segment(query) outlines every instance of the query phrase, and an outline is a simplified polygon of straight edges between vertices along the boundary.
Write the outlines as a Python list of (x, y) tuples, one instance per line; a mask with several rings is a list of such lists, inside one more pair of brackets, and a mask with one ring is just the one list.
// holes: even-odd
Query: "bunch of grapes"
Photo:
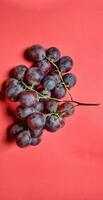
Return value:
[[(20, 105), (16, 109), (15, 114), (18, 119), (18, 123), (12, 125), (11, 130), (10, 128), (10, 133), (16, 141), (16, 143), (20, 148), (25, 147), (29, 145), (36, 145), (40, 143), (43, 134), (43, 130), (45, 129), (50, 132), (54, 132), (61, 128), (65, 125), (65, 117), (71, 116), (74, 112), (76, 106), (81, 105), (98, 105), (96, 104), (90, 104), (82, 103), (74, 101), (69, 91), (76, 84), (77, 80), (75, 75), (69, 71), (73, 68), (73, 61), (71, 57), (65, 56), (61, 57), (60, 51), (55, 47), (51, 47), (46, 50), (40, 45), (33, 45), (25, 51), (25, 58), (32, 62), (32, 66), (28, 68), (27, 66), (23, 65), (19, 65), (15, 67), (12, 71), (10, 78), (6, 81), (5, 86), (5, 93), (7, 98), (12, 101), (19, 101)], [(69, 94), (69, 99), (67, 100), (61, 99), (67, 94)]]

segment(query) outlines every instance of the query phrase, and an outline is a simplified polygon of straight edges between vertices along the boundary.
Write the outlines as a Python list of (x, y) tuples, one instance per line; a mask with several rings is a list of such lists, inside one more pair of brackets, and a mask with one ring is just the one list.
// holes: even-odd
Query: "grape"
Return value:
[(56, 84), (59, 84), (61, 81), (60, 77), (57, 71), (55, 70), (51, 72), (50, 75), (53, 76), (56, 82)]
[(76, 84), (77, 80), (75, 75), (71, 73), (69, 73), (65, 75), (64, 74), (63, 79), (66, 85), (69, 89), (71, 88)]
[(57, 64), (60, 70), (61, 71), (65, 73), (66, 72), (70, 71), (72, 68), (73, 64), (73, 60), (68, 56), (65, 56), (61, 57)]
[(62, 84), (57, 84), (54, 90), (53, 89), (53, 94), (55, 98), (60, 99), (64, 97), (66, 93), (66, 90)]
[(31, 136), (32, 138), (39, 137), (43, 134), (43, 129), (41, 128), (37, 129), (35, 129), (31, 131)]
[(5, 93), (6, 97), (8, 97), (11, 101), (15, 101), (18, 100), (18, 96), (22, 91), (23, 93), (24, 88), (23, 87), (19, 82), (19, 81), (13, 78), (12, 78), (8, 80), (7, 81), (5, 85)]
[(44, 102), (42, 101), (40, 101), (36, 103), (35, 109), (40, 112), (43, 112), (44, 110)]
[(46, 76), (45, 76), (43, 80), (43, 84), (44, 88), (48, 89), (46, 90), (51, 90), (55, 88), (56, 86), (56, 82), (54, 77), (49, 75), (48, 75)]
[(41, 73), (40, 69), (36, 67), (32, 67), (28, 69), (25, 76), (25, 79), (29, 85), (33, 85), (31, 84), (36, 85), (40, 84), (41, 80), (42, 80), (43, 76)]
[(25, 74), (27, 70), (27, 67), (24, 65), (19, 65), (17, 66), (13, 69), (12, 76), (17, 79), (23, 81)]
[(52, 116), (48, 116), (46, 120), (46, 124), (45, 127), (48, 131), (53, 132), (57, 131), (58, 129), (63, 127), (64, 125), (64, 121), (62, 117), (59, 117), (55, 115), (50, 115)]
[(41, 72), (41, 73), (43, 76), (49, 73), (52, 67), (50, 62), (45, 59), (43, 60), (42, 60), (38, 62), (34, 63), (33, 67), (38, 67)]
[(60, 58), (61, 54), (59, 50), (55, 47), (49, 47), (51, 48), (47, 49), (46, 53), (47, 57), (53, 60), (53, 62), (57, 62)]
[(33, 130), (37, 128), (37, 129), (42, 128), (45, 126), (46, 119), (44, 114), (40, 112), (36, 112), (32, 114), (28, 117), (27, 122), (28, 125), (31, 130)]
[(9, 87), (16, 86), (17, 86), (18, 82), (19, 83), (17, 79), (13, 78), (9, 78), (11, 79), (7, 79), (5, 83), (5, 89)]
[(31, 136), (29, 131), (25, 130), (21, 132), (16, 136), (16, 144), (20, 147), (22, 148), (28, 146), (31, 142)]
[(56, 112), (58, 107), (58, 102), (53, 100), (49, 100), (48, 102), (47, 100), (46, 107), (46, 111), (49, 112)]
[(36, 106), (36, 104), (39, 100), (39, 98), (37, 92), (29, 90), (25, 90), (27, 91), (24, 91), (20, 94), (19, 99), (20, 102), (23, 107), (27, 107)]
[(14, 137), (16, 137), (16, 135), (20, 132), (24, 130), (24, 127), (22, 125), (18, 124), (13, 124), (10, 129), (10, 135)]
[(49, 97), (51, 97), (51, 91), (46, 89), (41, 89), (40, 92), (42, 95)]
[(29, 115), (37, 111), (36, 110), (34, 107), (25, 107), (25, 108), (21, 106), (18, 106), (16, 109), (16, 114), (17, 118), (21, 119), (22, 120), (26, 119)]
[(29, 48), (28, 49), (26, 53), (28, 55), (26, 55), (29, 60), (32, 61), (39, 61), (43, 60), (46, 56), (46, 54), (45, 49), (41, 46), (37, 44), (35, 45), (33, 45)]
[(64, 102), (66, 103), (63, 103), (59, 106), (58, 111), (59, 112), (60, 112), (62, 117), (67, 117), (72, 115), (72, 113), (73, 115), (75, 110), (73, 104), (69, 102)]
[(32, 138), (31, 143), (31, 145), (35, 145), (34, 146), (39, 144), (41, 142), (41, 138), (37, 137), (36, 138)]

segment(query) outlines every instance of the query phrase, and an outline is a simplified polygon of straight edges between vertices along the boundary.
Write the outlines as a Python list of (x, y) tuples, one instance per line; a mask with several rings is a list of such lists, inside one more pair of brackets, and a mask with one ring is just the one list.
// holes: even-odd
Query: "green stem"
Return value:
[(23, 81), (21, 82), (23, 86), (27, 89), (32, 90), (30, 91), (34, 91), (39, 95), (39, 99), (52, 100), (59, 102), (60, 102), (64, 103), (62, 102), (67, 103), (65, 102), (71, 103), (75, 103), (77, 107), (78, 106), (97, 106), (101, 104), (97, 103), (83, 103), (78, 101), (72, 100), (67, 101), (69, 100), (60, 100), (56, 98), (51, 97), (42, 95), (42, 94), (37, 91), (30, 86), (26, 85)]
[(58, 67), (50, 58), (46, 57), (47, 60), (54, 66), (55, 66), (55, 67), (57, 70), (62, 83), (64, 85), (65, 89), (68, 93), (72, 101), (74, 99), (72, 97), (68, 90), (68, 88), (65, 83), (62, 77), (61, 72)]

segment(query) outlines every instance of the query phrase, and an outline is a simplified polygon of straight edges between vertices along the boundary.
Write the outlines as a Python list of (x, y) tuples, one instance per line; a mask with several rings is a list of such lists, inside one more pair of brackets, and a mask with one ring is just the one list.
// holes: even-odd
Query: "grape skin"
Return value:
[(35, 129), (31, 131), (31, 137), (33, 138), (40, 137), (43, 133), (43, 129), (41, 128), (37, 129)]
[(13, 78), (9, 79), (8, 79), (5, 84), (5, 93), (6, 97), (10, 99), (12, 101), (17, 101), (18, 99), (19, 94), (22, 92), (23, 92), (24, 88), (23, 87), (19, 82), (19, 81)]
[(33, 45), (29, 48), (28, 49), (26, 53), (27, 54), (26, 57), (31, 61), (39, 61), (43, 60), (46, 56), (46, 52), (44, 48), (40, 45), (36, 44), (37, 45)]
[(53, 96), (58, 99), (59, 99), (63, 98), (66, 94), (66, 90), (62, 84), (57, 84), (54, 90), (53, 91)]
[(46, 102), (46, 111), (49, 112), (53, 113), (57, 111), (58, 106), (58, 102), (53, 100), (50, 100)]
[(31, 142), (30, 144), (34, 146), (38, 145), (41, 141), (41, 138), (39, 137), (35, 137), (37, 138), (33, 138), (32, 137)]
[(26, 67), (28, 66), (23, 65), (19, 65), (15, 67), (12, 72), (12, 76), (18, 80), (21, 81), (23, 81), (25, 74), (28, 68)]
[(41, 99), (41, 101), (37, 102), (35, 108), (37, 111), (42, 112), (44, 111), (44, 103)]
[(46, 119), (46, 123), (45, 127), (48, 131), (53, 132), (57, 131), (58, 129), (63, 127), (65, 123), (62, 117), (59, 117), (55, 115), (50, 115), (52, 116), (48, 116)]
[(34, 67), (38, 67), (41, 72), (42, 75), (44, 76), (50, 72), (52, 68), (52, 66), (50, 62), (45, 59), (38, 62), (35, 62), (33, 66)]
[(19, 147), (24, 148), (22, 147), (27, 147), (31, 142), (31, 136), (29, 131), (27, 130), (25, 130), (21, 132), (16, 136), (16, 143)]
[(43, 80), (43, 84), (44, 88), (46, 88), (48, 90), (52, 90), (56, 87), (56, 83), (55, 78), (49, 75), (45, 76)]
[(60, 58), (61, 54), (59, 50), (60, 49), (58, 49), (55, 47), (51, 47), (47, 49), (46, 53), (47, 57), (53, 60), (53, 62), (57, 62)]
[(58, 111), (58, 112), (62, 113), (60, 115), (63, 117), (67, 117), (72, 115), (73, 113), (74, 115), (75, 110), (74, 105), (72, 103), (69, 102), (63, 103), (60, 105), (59, 104)]
[(32, 67), (28, 69), (26, 73), (25, 78), (26, 82), (30, 85), (32, 85), (32, 84), (36, 86), (37, 84), (38, 86), (43, 78), (43, 76), (39, 68), (37, 67)]
[(32, 130), (36, 129), (37, 127), (37, 129), (42, 128), (45, 126), (46, 119), (44, 114), (40, 112), (36, 112), (32, 114), (28, 117), (27, 121), (28, 127)]
[(71, 88), (76, 84), (77, 80), (75, 75), (71, 73), (69, 73), (65, 75), (64, 74), (63, 79), (66, 85), (69, 89)]
[(10, 134), (12, 137), (16, 137), (16, 135), (20, 132), (24, 130), (24, 127), (20, 124), (13, 124), (10, 129)]
[(16, 112), (15, 112), (18, 119), (22, 120), (26, 119), (29, 115), (37, 111), (36, 110), (34, 107), (25, 107), (19, 106), (16, 108)]
[(51, 74), (49, 75), (53, 76), (56, 82), (56, 84), (59, 84), (61, 81), (60, 77), (57, 71), (55, 70), (49, 73)]
[(61, 57), (59, 61), (58, 60), (57, 64), (61, 72), (62, 71), (64, 73), (65, 73), (71, 70), (73, 65), (73, 61), (71, 57), (67, 56), (62, 56), (64, 57)]
[(36, 106), (36, 104), (39, 100), (39, 98), (37, 92), (28, 90), (27, 90), (23, 92), (22, 92), (19, 97), (19, 99), (21, 106), (26, 107)]

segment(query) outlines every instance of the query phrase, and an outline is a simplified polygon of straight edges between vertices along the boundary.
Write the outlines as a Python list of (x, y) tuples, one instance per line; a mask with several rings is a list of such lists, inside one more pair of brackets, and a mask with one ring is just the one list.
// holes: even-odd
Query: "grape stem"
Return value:
[(45, 58), (48, 60), (54, 67), (55, 65), (55, 67), (57, 70), (62, 83), (64, 85), (65, 89), (68, 93), (70, 97), (71, 100), (73, 100), (72, 96), (71, 95), (68, 90), (68, 88), (65, 83), (62, 77), (61, 71), (60, 71), (58, 67), (53, 61), (53, 60), (48, 57)]
[(99, 103), (85, 103), (73, 100), (74, 99), (67, 101), (69, 100), (60, 100), (56, 98), (51, 97), (43, 95), (34, 89), (33, 90), (34, 85), (33, 87), (31, 86), (26, 85), (26, 83), (24, 83), (23, 81), (21, 82), (23, 86), (27, 89), (32, 90), (30, 91), (34, 91), (39, 95), (39, 99), (52, 100), (59, 102), (66, 103), (66, 102), (71, 103), (75, 103), (76, 105), (74, 106), (97, 106), (101, 104)]

